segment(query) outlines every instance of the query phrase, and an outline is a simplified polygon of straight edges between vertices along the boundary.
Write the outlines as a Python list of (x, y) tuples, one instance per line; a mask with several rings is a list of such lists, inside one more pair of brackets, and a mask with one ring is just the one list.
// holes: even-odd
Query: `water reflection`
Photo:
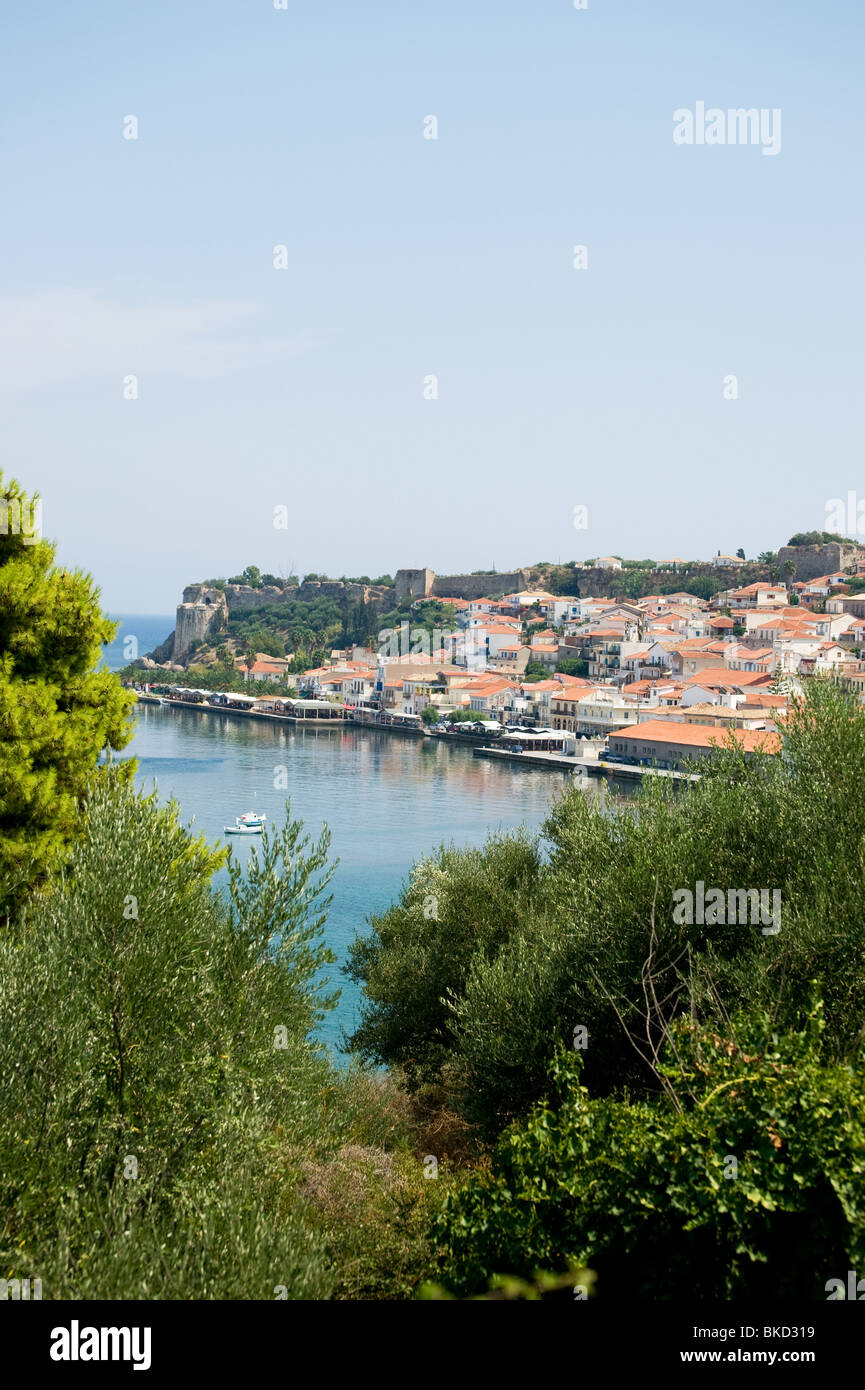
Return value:
[[(286, 798), (314, 837), (326, 821), (332, 833), (332, 853), (341, 860), (332, 884), (334, 899), (326, 931), (328, 941), (342, 962), (348, 944), (371, 912), (383, 910), (394, 898), (413, 861), (442, 842), (460, 845), (481, 844), (492, 829), (540, 826), (555, 795), (576, 782), (584, 795), (605, 799), (608, 794), (601, 782), (472, 756), (471, 748), (346, 726), (316, 730), (155, 706), (138, 706), (136, 737), (127, 751), (139, 760), (138, 783), (152, 790), (155, 780), (161, 800), (177, 799), (185, 821), (212, 841), (223, 840), (223, 826), (249, 810), (265, 811), (270, 821), (282, 822)], [(340, 1004), (323, 1028), (324, 1040), (335, 1046), (343, 1026), (350, 1031), (357, 1017), (356, 989), (333, 968), (331, 979), (343, 989)], [(240, 860), (250, 853), (254, 838), (227, 837)]]

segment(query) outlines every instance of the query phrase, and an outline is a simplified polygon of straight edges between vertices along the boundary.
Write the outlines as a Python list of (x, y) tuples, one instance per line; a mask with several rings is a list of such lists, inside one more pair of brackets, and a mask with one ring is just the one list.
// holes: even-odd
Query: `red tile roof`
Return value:
[(713, 745), (723, 745), (731, 735), (745, 751), (751, 752), (760, 749), (769, 753), (777, 753), (782, 743), (777, 733), (758, 730), (732, 730), (728, 732), (716, 727), (676, 722), (671, 724), (664, 720), (649, 720), (632, 729), (619, 731), (609, 736), (618, 739), (635, 739), (642, 742), (668, 743), (707, 748)]

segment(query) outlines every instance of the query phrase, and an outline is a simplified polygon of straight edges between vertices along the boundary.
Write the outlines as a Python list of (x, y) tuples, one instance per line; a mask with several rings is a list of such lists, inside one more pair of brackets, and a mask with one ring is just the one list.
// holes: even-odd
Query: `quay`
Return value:
[[(261, 720), (318, 730), (336, 730), (350, 727), (369, 728), (416, 738), (432, 737), (416, 716), (380, 711), (359, 710), (322, 700), (305, 700), (274, 697), (266, 709), (252, 708), (257, 699), (241, 695), (219, 696), (215, 699), (188, 699), (178, 696), (157, 697), (136, 691), (139, 702), (245, 719)], [(446, 743), (473, 744), (472, 755), (555, 772), (639, 781), (648, 776), (667, 778), (677, 782), (699, 781), (699, 774), (640, 765), (606, 761), (602, 756), (590, 757), (571, 755), (559, 750), (529, 746), (517, 753), (512, 746), (477, 746), (477, 736), (439, 733), (433, 736)], [(558, 742), (558, 736), (545, 739), (534, 736), (540, 744)], [(533, 736), (523, 734), (524, 742)]]
[[(301, 699), (275, 697), (271, 700), (234, 694), (228, 696), (216, 693), (214, 698), (186, 698), (176, 695), (155, 696), (141, 692), (136, 692), (138, 702), (166, 707), (194, 710), (201, 713), (270, 721), (319, 730), (343, 729), (348, 725), (382, 730), (414, 737), (428, 737), (427, 731), (416, 717), (387, 712), (356, 711), (327, 700)], [(379, 717), (368, 717), (371, 712)]]
[(544, 767), (548, 770), (569, 772), (575, 774), (638, 780), (648, 776), (667, 778), (679, 782), (694, 782), (699, 780), (699, 774), (655, 768), (637, 764), (624, 764), (608, 762), (601, 758), (589, 758), (572, 756), (561, 753), (540, 751), (516, 753), (512, 749), (483, 746), (474, 749), (474, 756), (498, 759), (526, 766)]
[(562, 753), (537, 751), (533, 752), (515, 753), (512, 749), (483, 746), (473, 748), (473, 756), (484, 757), (506, 761), (523, 766), (543, 767), (548, 770), (574, 773), (580, 771), (580, 760)]
[(345, 727), (341, 709), (326, 702), (303, 701), (304, 705), (327, 705), (328, 711), (337, 709), (337, 715), (326, 714), (317, 709), (299, 714), (280, 711), (255, 709), (236, 703), (212, 703), (206, 701), (164, 697), (158, 701), (144, 699), (143, 703), (158, 703), (165, 707), (195, 710), (196, 712), (290, 724), (325, 730)]

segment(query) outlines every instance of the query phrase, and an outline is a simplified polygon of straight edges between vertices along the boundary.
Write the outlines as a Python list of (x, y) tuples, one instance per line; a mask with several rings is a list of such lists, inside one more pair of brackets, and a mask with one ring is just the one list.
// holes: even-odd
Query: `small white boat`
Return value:
[(233, 826), (224, 825), (224, 832), (230, 834), (261, 834), (266, 817), (265, 813), (248, 812), (241, 817), (237, 817)]

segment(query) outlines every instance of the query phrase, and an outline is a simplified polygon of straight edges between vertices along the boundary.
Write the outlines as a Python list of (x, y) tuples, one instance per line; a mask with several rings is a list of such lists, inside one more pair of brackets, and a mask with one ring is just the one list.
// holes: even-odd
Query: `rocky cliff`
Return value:
[(332, 599), (345, 609), (361, 600), (383, 612), (395, 604), (395, 590), (388, 586), (355, 584), (338, 581), (320, 581), (287, 587), (265, 586), (260, 588), (228, 584), (220, 588), (197, 584), (187, 586), (176, 612), (176, 627), (170, 637), (149, 655), (157, 663), (168, 661), (177, 664), (185, 663), (194, 643), (207, 640), (219, 630), (231, 614), (296, 600), (309, 601), (321, 597)]

